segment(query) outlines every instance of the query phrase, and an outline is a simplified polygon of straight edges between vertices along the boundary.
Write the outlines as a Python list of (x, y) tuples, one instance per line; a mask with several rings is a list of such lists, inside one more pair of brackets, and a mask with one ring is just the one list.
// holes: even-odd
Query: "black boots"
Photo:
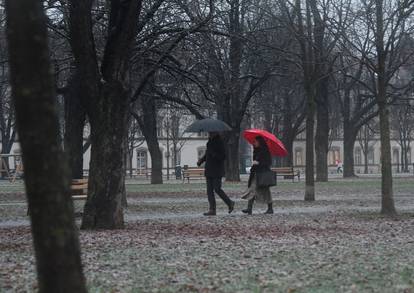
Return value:
[(229, 205), (228, 206), (228, 212), (229, 214), (232, 213), (233, 209), (234, 211), (235, 202), (234, 201), (230, 201)]
[[(247, 209), (242, 210), (242, 212), (247, 214), (249, 215), (253, 214), (252, 213), (253, 204), (254, 200), (250, 200), (248, 201), (248, 205)], [(263, 214), (272, 214), (274, 213), (273, 208), (273, 204), (271, 203), (268, 204), (268, 208), (267, 211)]]
[(207, 216), (215, 216), (216, 215), (216, 211), (214, 210), (210, 210), (202, 215)]
[(242, 210), (242, 212), (248, 214), (248, 215), (252, 215), (252, 211), (254, 200), (255, 199), (251, 199), (248, 201), (248, 205), (247, 209)]
[(263, 214), (273, 214), (274, 213), (273, 208), (273, 207), (272, 203), (270, 203), (269, 202), (268, 207), (267, 211)]
[[(228, 204), (228, 212), (229, 214), (233, 212), (235, 204), (235, 202), (234, 201), (230, 201)], [(205, 216), (216, 216), (216, 210), (211, 208), (210, 208), (208, 212), (202, 214)]]

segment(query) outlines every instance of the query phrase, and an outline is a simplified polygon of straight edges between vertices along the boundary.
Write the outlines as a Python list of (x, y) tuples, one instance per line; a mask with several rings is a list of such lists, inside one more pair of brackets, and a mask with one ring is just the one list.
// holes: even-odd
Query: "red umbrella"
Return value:
[(251, 144), (253, 144), (253, 142), (257, 136), (260, 136), (264, 138), (271, 154), (271, 155), (276, 156), (284, 156), (288, 155), (288, 153), (284, 145), (283, 144), (276, 136), (269, 132), (264, 130), (256, 129), (248, 129), (250, 130), (245, 130), (243, 134), (244, 138)]

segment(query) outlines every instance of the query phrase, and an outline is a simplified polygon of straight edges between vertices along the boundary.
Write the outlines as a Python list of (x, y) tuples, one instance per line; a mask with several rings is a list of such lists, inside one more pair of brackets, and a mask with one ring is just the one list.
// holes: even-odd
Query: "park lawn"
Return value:
[[(126, 211), (126, 229), (113, 231), (80, 231), (80, 237), (85, 274), (90, 292), (414, 292), (414, 179), (395, 179), (395, 202), (400, 215), (395, 218), (382, 217), (378, 214), (380, 202), (379, 192), (380, 184), (379, 180), (338, 180), (317, 185), (317, 200), (311, 204), (303, 201), (303, 183), (283, 182), (273, 189), (276, 215), (261, 215), (265, 208), (262, 204), (255, 206), (254, 215), (250, 217), (241, 214), (240, 209), (245, 206), (245, 202), (237, 199), (238, 194), (245, 188), (244, 184), (224, 184), (224, 188), (237, 201), (235, 214), (227, 215), (225, 206), (218, 200), (218, 217), (207, 218), (200, 215), (207, 207), (203, 183), (179, 184), (169, 184), (158, 186), (135, 184), (127, 184), (129, 205)], [(30, 231), (24, 205), (7, 205), (0, 208), (0, 292), (31, 292), (36, 290), (35, 270)], [(13, 219), (22, 221), (18, 226), (1, 225)], [(81, 202), (76, 202), (77, 208), (81, 211)]]

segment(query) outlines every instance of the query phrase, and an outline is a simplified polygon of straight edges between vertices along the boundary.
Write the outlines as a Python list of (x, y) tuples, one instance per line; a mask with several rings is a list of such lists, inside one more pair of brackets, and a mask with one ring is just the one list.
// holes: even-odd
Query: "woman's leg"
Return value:
[(273, 203), (271, 202), (269, 203), (268, 204), (268, 208), (266, 212), (264, 213), (267, 214), (273, 214), (274, 213), (273, 208)]
[(253, 198), (249, 200), (248, 203), (247, 209), (242, 210), (242, 212), (250, 215), (252, 214), (252, 210), (254, 202), (254, 198)]

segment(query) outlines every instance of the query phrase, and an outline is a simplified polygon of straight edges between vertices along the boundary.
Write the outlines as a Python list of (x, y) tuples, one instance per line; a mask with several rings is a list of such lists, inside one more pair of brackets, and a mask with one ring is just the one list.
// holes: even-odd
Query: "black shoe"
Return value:
[(216, 211), (212, 210), (210, 210), (202, 215), (207, 216), (215, 216), (216, 215)]
[(273, 208), (273, 204), (271, 203), (268, 204), (268, 208), (267, 211), (263, 214), (273, 214), (274, 213)]
[(252, 215), (252, 209), (245, 209), (241, 211), (244, 213), (250, 215)]
[(229, 214), (232, 213), (233, 209), (234, 211), (235, 202), (233, 201), (231, 201), (228, 208), (228, 212)]

